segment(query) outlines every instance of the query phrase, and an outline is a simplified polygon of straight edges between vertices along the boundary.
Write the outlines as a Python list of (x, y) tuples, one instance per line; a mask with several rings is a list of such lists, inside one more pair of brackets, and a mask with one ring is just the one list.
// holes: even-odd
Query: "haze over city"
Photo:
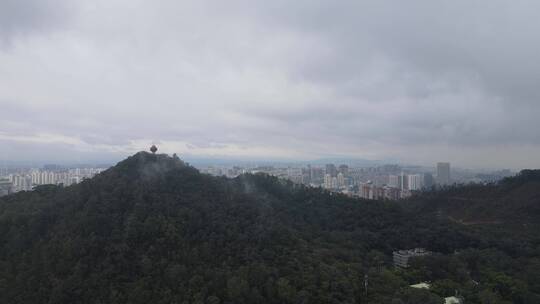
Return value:
[(458, 167), (522, 169), (540, 167), (540, 90), (540, 42), (537, 38), (539, 1), (449, 1), (441, 3), (424, 1), (339, 1), (131, 1), (5, 0), (0, 2), (0, 161), (90, 162), (119, 160), (154, 143), (164, 152), (196, 157), (271, 160), (312, 160), (325, 157), (361, 158), (433, 166), (436, 162), (447, 161)]

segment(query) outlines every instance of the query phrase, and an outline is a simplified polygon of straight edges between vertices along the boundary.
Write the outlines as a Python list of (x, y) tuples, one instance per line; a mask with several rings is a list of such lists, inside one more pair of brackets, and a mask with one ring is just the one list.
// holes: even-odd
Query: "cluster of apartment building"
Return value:
[(200, 168), (201, 172), (221, 176), (234, 177), (243, 173), (264, 173), (297, 183), (326, 189), (333, 192), (339, 192), (351, 196), (369, 199), (384, 199), (395, 200), (408, 197), (415, 191), (430, 189), (436, 184), (445, 185), (450, 183), (450, 163), (437, 163), (436, 177), (430, 172), (416, 168), (403, 168), (397, 165), (384, 165), (373, 167), (351, 167), (345, 164), (337, 165), (329, 163), (323, 166), (293, 166), (289, 165), (280, 167), (276, 167), (268, 165), (248, 167), (236, 166), (225, 168), (212, 166)]
[(444, 186), (450, 184), (450, 163), (437, 163), (436, 172), (436, 179), (430, 172), (418, 173), (411, 173), (389, 174), (387, 184), (379, 185), (370, 181), (360, 184), (357, 195), (362, 198), (369, 199), (383, 199), (396, 200), (402, 198), (406, 198), (411, 196), (413, 192), (431, 188), (436, 185)]
[(20, 169), (19, 172), (7, 174), (7, 175), (0, 177), (0, 196), (21, 191), (30, 191), (36, 186), (50, 184), (62, 184), (66, 186), (78, 183), (85, 179), (90, 178), (104, 170), (103, 168), (73, 168), (71, 169), (56, 169), (52, 170), (38, 169)]
[(370, 181), (360, 184), (357, 196), (366, 199), (382, 199), (397, 200), (397, 199), (410, 197), (414, 191), (419, 191), (425, 189), (430, 189), (434, 184), (434, 180), (431, 173), (409, 174), (402, 173), (398, 175), (392, 174), (388, 175), (388, 182), (382, 185), (378, 185)]

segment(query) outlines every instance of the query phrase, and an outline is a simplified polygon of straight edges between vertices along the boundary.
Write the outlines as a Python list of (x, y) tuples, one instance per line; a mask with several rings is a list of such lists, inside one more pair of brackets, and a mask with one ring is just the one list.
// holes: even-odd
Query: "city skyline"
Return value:
[[(410, 197), (414, 193), (428, 191), (455, 185), (493, 183), (516, 173), (510, 170), (478, 171), (469, 169), (451, 168), (451, 164), (447, 162), (438, 162), (431, 167), (411, 166), (403, 166), (396, 164), (352, 164), (328, 162), (324, 163), (312, 163), (281, 164), (277, 163), (255, 164), (241, 163), (194, 165), (200, 172), (216, 176), (224, 176), (230, 178), (235, 178), (243, 174), (253, 174), (262, 173), (290, 181), (296, 184), (303, 184), (310, 187), (320, 187), (328, 191), (341, 193), (347, 196), (356, 197), (373, 200), (381, 199), (386, 200), (396, 200)], [(49, 164), (41, 166), (9, 167), (0, 167), (0, 196), (21, 191), (31, 191), (37, 186), (49, 184), (67, 186), (78, 183), (99, 173), (111, 167), (111, 165), (94, 166), (90, 165), (82, 166), (64, 166), (56, 164)]]
[[(326, 157), (310, 159), (274, 158), (225, 156), (185, 155), (179, 154), (175, 152), (170, 153), (160, 152), (170, 155), (177, 154), (180, 158), (196, 167), (211, 166), (244, 165), (307, 165), (319, 165), (323, 166), (327, 164), (344, 164), (359, 167), (372, 167), (388, 165), (397, 165), (409, 167), (409, 166), (427, 168), (433, 168), (436, 172), (438, 161), (431, 163), (412, 163), (402, 162), (392, 159), (369, 159), (349, 157)], [(30, 160), (10, 160), (0, 159), (0, 168), (40, 168), (47, 165), (59, 165), (68, 168), (104, 166), (112, 166), (130, 155), (126, 155), (121, 158), (83, 159), (73, 160), (69, 158), (56, 158), (44, 160), (38, 158)], [(479, 172), (486, 171), (511, 169), (516, 172), (526, 168), (514, 168), (502, 165), (492, 167), (476, 166), (470, 167), (452, 163), (452, 168), (456, 168), (462, 170), (474, 170)]]

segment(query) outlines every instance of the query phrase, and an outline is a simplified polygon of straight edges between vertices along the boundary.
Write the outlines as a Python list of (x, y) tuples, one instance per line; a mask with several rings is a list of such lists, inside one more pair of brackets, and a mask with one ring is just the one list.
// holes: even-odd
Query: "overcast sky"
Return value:
[(119, 158), (157, 143), (160, 151), (185, 155), (254, 158), (312, 159), (331, 156), (345, 156), (372, 159), (394, 159), (403, 162), (429, 165), (437, 161), (449, 161), (460, 167), (540, 168), (540, 1), (498, 0), (406, 1), (268, 1), (28, 0), (0, 0), (0, 160), (75, 160)]

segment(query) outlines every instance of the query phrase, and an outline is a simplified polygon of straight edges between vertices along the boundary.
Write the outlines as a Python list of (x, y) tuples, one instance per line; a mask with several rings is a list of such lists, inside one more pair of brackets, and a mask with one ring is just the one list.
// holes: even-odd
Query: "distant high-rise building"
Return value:
[(410, 188), (410, 179), (409, 175), (408, 175), (403, 172), (399, 175), (389, 175), (388, 180), (388, 186), (394, 188), (396, 188), (402, 190), (409, 190)]
[(324, 179), (324, 188), (329, 189), (333, 188), (332, 187), (332, 176), (329, 174), (325, 174)]
[(49, 172), (48, 177), (49, 184), (56, 184), (56, 177), (54, 172)]
[(430, 173), (424, 173), (423, 178), (424, 176), (424, 187), (430, 189), (434, 184), (434, 179), (432, 174)]
[(367, 199), (373, 199), (373, 186), (370, 181), (369, 183), (364, 183), (360, 185), (360, 197)]
[(338, 172), (337, 179), (338, 187), (340, 188), (345, 187), (345, 178), (343, 173), (341, 171), (339, 174)]
[(446, 162), (440, 162), (438, 163), (437, 164), (437, 183), (441, 185), (449, 185), (451, 180), (450, 173), (450, 163)]
[(400, 183), (400, 176), (394, 175), (389, 175), (389, 184), (388, 182), (389, 187), (396, 188), (400, 189), (401, 188)]
[(337, 177), (337, 170), (335, 165), (333, 164), (326, 164), (326, 174), (330, 174), (333, 177)]
[(337, 177), (332, 177), (332, 180), (331, 185), (332, 189), (337, 189), (339, 188), (338, 181)]
[(9, 179), (5, 179), (4, 178), (0, 179), (0, 196), (2, 196), (10, 194), (12, 191), (13, 184), (12, 183)]
[(340, 164), (338, 171), (344, 175), (344, 176), (348, 176), (349, 172), (349, 168), (348, 165), (342, 164), (341, 166)]
[(306, 184), (306, 185), (311, 183), (311, 178), (312, 174), (311, 167), (312, 166), (308, 165), (307, 169), (302, 168), (301, 171), (301, 183)]
[(311, 171), (311, 181), (315, 183), (323, 183), (324, 181), (324, 173), (322, 168), (313, 168), (312, 166)]
[(38, 171), (32, 171), (31, 176), (31, 180), (33, 185), (39, 185), (40, 183), (40, 172)]
[(408, 189), (410, 190), (417, 191), (422, 189), (424, 185), (423, 184), (423, 176), (419, 174), (411, 174), (413, 175), (408, 175)]
[(408, 184), (408, 177), (403, 171), (399, 177), (399, 181), (400, 181), (399, 185), (401, 190), (407, 190), (409, 189)]
[(49, 184), (49, 176), (47, 172), (46, 171), (42, 171), (40, 175), (40, 184)]

